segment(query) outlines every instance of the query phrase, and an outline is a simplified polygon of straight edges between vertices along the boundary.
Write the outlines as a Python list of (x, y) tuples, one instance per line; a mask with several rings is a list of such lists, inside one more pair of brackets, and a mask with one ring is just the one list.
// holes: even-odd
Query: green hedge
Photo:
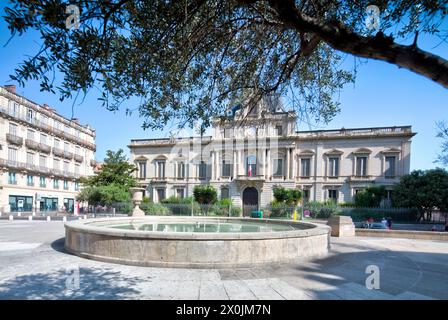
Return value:
[(401, 208), (341, 208), (341, 215), (350, 216), (352, 217), (353, 221), (360, 222), (365, 221), (370, 217), (379, 222), (382, 218), (386, 218), (390, 217), (393, 221), (404, 222), (413, 222), (417, 221), (419, 215), (417, 209)]

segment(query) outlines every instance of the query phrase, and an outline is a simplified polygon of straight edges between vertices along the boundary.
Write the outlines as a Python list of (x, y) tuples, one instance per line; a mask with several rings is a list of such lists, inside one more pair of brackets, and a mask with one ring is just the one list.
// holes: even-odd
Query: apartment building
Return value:
[(60, 115), (46, 104), (40, 105), (16, 93), (16, 89), (14, 85), (0, 87), (0, 208), (1, 212), (40, 211), (62, 211), (73, 212), (76, 200), (76, 196), (80, 188), (78, 178), (93, 174), (93, 168), (96, 164), (94, 160), (96, 147), (95, 142), (95, 130), (86, 125), (81, 125), (77, 119), (68, 119)]
[(131, 160), (138, 168), (136, 174), (141, 186), (146, 189), (146, 194), (155, 202), (173, 195), (179, 197), (191, 196), (194, 186), (200, 184), (211, 184), (217, 189), (220, 198), (231, 198), (234, 204), (242, 207), (244, 213), (248, 214), (254, 207), (263, 207), (273, 200), (273, 189), (278, 186), (302, 189), (305, 200), (351, 202), (358, 191), (372, 185), (385, 185), (390, 199), (395, 183), (410, 170), (411, 139), (415, 134), (410, 126), (406, 126), (307, 131), (296, 131), (296, 113), (284, 111), (279, 97), (265, 99), (255, 108), (237, 108), (213, 122), (212, 136), (200, 137), (155, 139), (135, 139), (130, 142)]

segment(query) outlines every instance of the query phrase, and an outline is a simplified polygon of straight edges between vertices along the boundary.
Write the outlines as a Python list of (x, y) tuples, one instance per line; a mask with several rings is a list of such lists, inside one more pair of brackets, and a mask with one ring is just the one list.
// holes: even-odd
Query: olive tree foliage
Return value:
[[(5, 19), (13, 37), (34, 30), (40, 32), (42, 46), (35, 56), (28, 58), (16, 68), (10, 79), (22, 84), (31, 79), (39, 80), (43, 91), (58, 92), (62, 100), (84, 94), (94, 87), (101, 91), (100, 100), (107, 109), (115, 110), (125, 103), (128, 110), (138, 109), (146, 128), (161, 128), (173, 119), (178, 119), (180, 127), (200, 121), (207, 127), (213, 117), (224, 113), (229, 104), (243, 102), (253, 107), (265, 94), (273, 93), (290, 96), (290, 106), (301, 113), (305, 112), (318, 121), (328, 122), (339, 110), (337, 94), (343, 85), (354, 80), (354, 70), (346, 70), (342, 65), (344, 54), (351, 54), (357, 57), (381, 60), (415, 72), (448, 87), (448, 65), (446, 60), (418, 47), (418, 34), (429, 34), (435, 37), (443, 37), (445, 31), (440, 28), (446, 16), (447, 1), (437, 0), (370, 1), (308, 0), (230, 0), (226, 1), (208, 0), (90, 0), (11, 0), (5, 11)], [(80, 11), (78, 16), (66, 12), (68, 5), (74, 5)], [(128, 99), (135, 97), (139, 102), (137, 106), (130, 106)], [(372, 4), (379, 9), (372, 17)], [(404, 44), (410, 36), (411, 44)], [(79, 25), (73, 23), (79, 16)]]
[(437, 123), (438, 129), (437, 137), (442, 139), (441, 147), (441, 151), (436, 160), (436, 162), (437, 162), (444, 166), (448, 167), (448, 123), (442, 121)]

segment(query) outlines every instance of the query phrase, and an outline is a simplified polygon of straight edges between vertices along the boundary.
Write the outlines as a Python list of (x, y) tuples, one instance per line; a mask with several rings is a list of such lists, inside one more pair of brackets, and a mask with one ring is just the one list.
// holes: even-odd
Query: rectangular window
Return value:
[(157, 188), (156, 190), (157, 194), (158, 202), (160, 202), (165, 199), (165, 188)]
[(32, 165), (34, 164), (34, 154), (29, 152), (27, 154), (27, 164)]
[(185, 163), (181, 162), (177, 164), (177, 178), (181, 179), (185, 178)]
[(274, 159), (273, 162), (273, 176), (277, 176), (278, 177), (283, 176), (283, 159)]
[(61, 148), (59, 147), (60, 145), (60, 140), (56, 139), (54, 139), (54, 147), (57, 148)]
[(54, 159), (53, 161), (53, 165), (55, 170), (60, 170), (60, 160), (58, 159)]
[(75, 191), (79, 191), (79, 183), (77, 182), (75, 182), (74, 189), (75, 187)]
[(328, 192), (328, 199), (332, 201), (337, 202), (338, 198), (338, 190), (336, 189), (329, 189)]
[(309, 202), (310, 198), (310, 189), (304, 189), (302, 190), (303, 196), (303, 202)]
[(54, 189), (59, 189), (59, 180), (58, 179), (54, 179), (53, 181), (53, 185)]
[(69, 189), (68, 180), (64, 180), (63, 182), (63, 186), (64, 190), (68, 190)]
[(333, 157), (331, 158), (329, 158), (329, 176), (332, 177), (338, 177), (339, 175), (339, 158)]
[(230, 198), (229, 190), (230, 189), (226, 187), (222, 187), (221, 190), (221, 199), (226, 199)]
[(18, 134), (18, 129), (17, 131), (18, 126), (16, 124), (10, 123), (9, 124), (9, 134), (14, 135), (12, 136), (17, 136)]
[(230, 177), (231, 175), (232, 169), (232, 165), (229, 161), (223, 160), (222, 163), (222, 177)]
[(78, 146), (76, 146), (75, 149), (75, 154), (77, 155), (81, 155), (80, 151), (80, 147)]
[(69, 162), (65, 161), (64, 160), (63, 169), (66, 173), (67, 172), (69, 171)]
[(395, 176), (395, 169), (396, 157), (394, 156), (388, 156), (386, 157), (385, 158), (385, 177), (388, 178), (394, 178)]
[(202, 160), (198, 166), (199, 175), (199, 179), (205, 179), (206, 177), (206, 163), (203, 161)]
[(224, 138), (231, 138), (231, 135), (232, 129), (226, 128), (228, 129), (224, 129)]
[(32, 109), (28, 109), (27, 112), (27, 120), (28, 122), (32, 122), (34, 118), (34, 111)]
[(8, 150), (8, 160), (11, 161), (16, 162), (17, 160), (17, 156), (18, 152), (17, 149), (9, 147)]
[(281, 125), (277, 125), (276, 127), (275, 125), (275, 132), (277, 136), (282, 136), (283, 134), (282, 126)]
[(302, 158), (301, 161), (301, 177), (310, 177), (310, 158)]
[(27, 185), (30, 186), (34, 186), (34, 179), (33, 175), (27, 175)]
[(16, 173), (14, 172), (9, 172), (8, 177), (8, 183), (11, 184), (15, 184), (13, 185), (17, 184), (16, 175)]
[(45, 156), (41, 155), (39, 157), (39, 165), (41, 168), (45, 168), (47, 167), (46, 158)]
[(41, 134), (40, 137), (40, 143), (46, 145), (47, 143), (47, 136), (45, 134)]
[(34, 141), (34, 131), (29, 129), (27, 131), (27, 139), (32, 140), (30, 141)]
[(65, 152), (69, 152), (69, 143), (68, 142), (64, 142), (64, 150)]
[(183, 188), (177, 188), (176, 191), (176, 197), (182, 199), (184, 198), (185, 189)]
[(139, 162), (138, 165), (138, 170), (139, 178), (142, 179), (146, 179), (146, 162)]
[(41, 188), (45, 188), (46, 186), (46, 180), (44, 176), (40, 176), (39, 183), (39, 184)]
[(367, 174), (367, 157), (363, 156), (361, 156), (356, 158), (356, 176), (366, 176)]
[(79, 164), (75, 164), (75, 174), (79, 174), (80, 172), (80, 165)]
[(164, 161), (160, 161), (158, 162), (157, 163), (157, 178), (161, 179), (165, 178), (165, 163)]

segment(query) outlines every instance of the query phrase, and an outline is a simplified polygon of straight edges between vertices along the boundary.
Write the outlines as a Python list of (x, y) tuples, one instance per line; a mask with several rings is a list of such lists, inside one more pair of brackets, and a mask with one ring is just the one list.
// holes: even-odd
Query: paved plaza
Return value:
[[(234, 269), (218, 270), (154, 268), (130, 266), (99, 262), (85, 259), (65, 253), (63, 249), (64, 239), (64, 227), (62, 222), (30, 221), (13, 221), (1, 220), (0, 225), (0, 299), (363, 299), (448, 299), (448, 274), (445, 269), (448, 264), (448, 242), (437, 241), (381, 238), (333, 238), (330, 256), (310, 262), (284, 265), (273, 265), (248, 269)], [(379, 267), (379, 289), (366, 289), (366, 268), (371, 265)]]

